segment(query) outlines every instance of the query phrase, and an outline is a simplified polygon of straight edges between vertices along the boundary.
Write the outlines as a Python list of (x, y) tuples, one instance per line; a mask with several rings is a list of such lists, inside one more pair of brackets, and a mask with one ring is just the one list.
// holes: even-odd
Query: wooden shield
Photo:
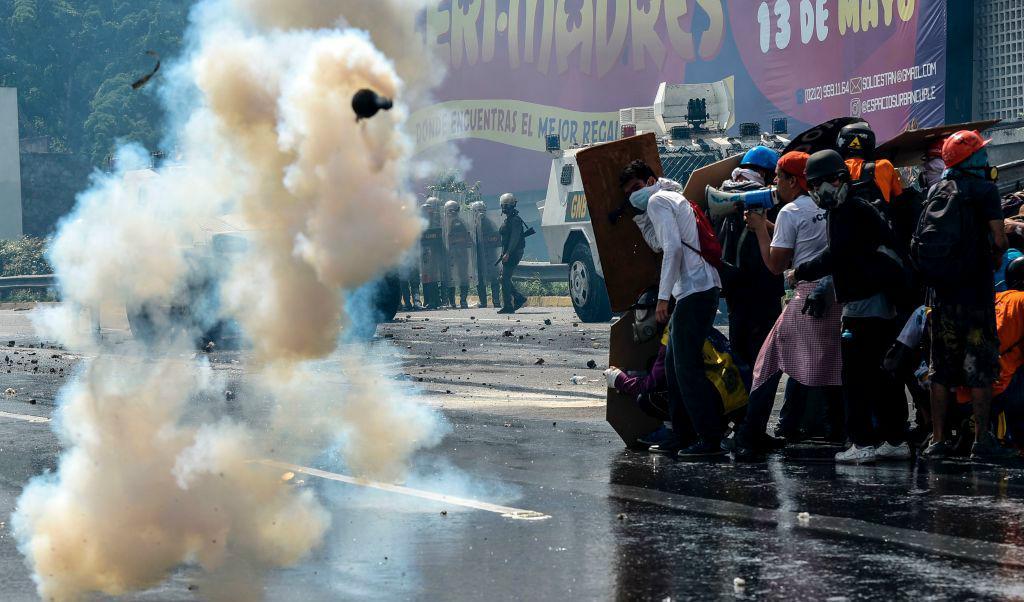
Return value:
[(705, 192), (707, 186), (720, 187), (723, 182), (731, 177), (732, 171), (739, 166), (744, 154), (738, 154), (733, 156), (703, 167), (693, 172), (684, 187), (684, 196), (688, 199), (697, 203), (707, 211), (707, 205)]
[[(624, 371), (648, 371), (658, 355), (660, 344), (660, 337), (639, 346), (633, 339), (633, 312), (626, 312), (611, 328), (609, 364), (617, 367)], [(642, 412), (633, 397), (621, 393), (609, 388), (606, 411), (606, 419), (628, 447), (640, 447), (637, 438), (655, 431), (661, 426), (660, 421)]]
[(889, 159), (897, 167), (907, 167), (922, 164), (924, 154), (932, 143), (960, 130), (973, 130), (982, 131), (999, 122), (999, 120), (986, 120), (960, 124), (946, 125), (929, 128), (907, 130), (879, 146), (876, 153), (877, 157)]
[(631, 219), (633, 215), (631, 208), (623, 212), (628, 203), (619, 184), (619, 174), (632, 160), (643, 159), (659, 177), (663, 174), (654, 133), (599, 145), (580, 151), (577, 155), (577, 163), (587, 203), (612, 310), (616, 312), (626, 311), (647, 288), (658, 285), (661, 259), (645, 242), (639, 229)]

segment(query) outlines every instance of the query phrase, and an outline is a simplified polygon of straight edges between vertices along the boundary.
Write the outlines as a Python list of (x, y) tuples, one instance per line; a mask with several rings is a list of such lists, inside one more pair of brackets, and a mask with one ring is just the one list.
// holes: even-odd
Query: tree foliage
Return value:
[(102, 166), (119, 139), (133, 140), (154, 149), (159, 142), (159, 132), (164, 118), (152, 85), (134, 92), (130, 83), (153, 67), (153, 58), (144, 54), (148, 50), (154, 50), (164, 57), (173, 57), (179, 52), (192, 0), (15, 0), (0, 10), (0, 85), (18, 87), (21, 137), (50, 136), (55, 150), (85, 154), (96, 166)]

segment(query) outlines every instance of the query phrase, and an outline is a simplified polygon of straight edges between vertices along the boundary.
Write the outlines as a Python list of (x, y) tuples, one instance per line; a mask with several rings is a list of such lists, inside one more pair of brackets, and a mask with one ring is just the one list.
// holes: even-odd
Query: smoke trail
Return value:
[[(179, 79), (163, 91), (168, 107), (180, 111), (168, 139), (176, 141), (181, 157), (176, 167), (139, 171), (147, 159), (144, 150), (128, 146), (119, 152), (117, 173), (96, 178), (58, 234), (50, 255), (67, 302), (63, 309), (41, 317), (38, 323), (70, 348), (91, 352), (79, 377), (62, 392), (55, 428), (64, 448), (55, 474), (37, 478), (25, 489), (12, 520), (21, 548), (32, 567), (41, 597), (65, 601), (98, 592), (115, 595), (156, 585), (180, 564), (196, 564), (211, 576), (204, 595), (234, 600), (259, 598), (259, 576), (268, 569), (295, 564), (319, 545), (331, 517), (310, 492), (288, 487), (249, 460), (277, 454), (292, 462), (307, 462), (336, 447), (349, 469), (376, 480), (401, 478), (414, 451), (437, 440), (434, 418), (391, 389), (365, 355), (332, 356), (344, 321), (342, 289), (354, 289), (396, 263), (414, 242), (421, 226), (407, 182), (416, 168), (401, 127), (409, 109), (403, 105), (357, 125), (348, 103), (356, 90), (367, 87), (400, 100), (407, 91), (422, 100), (441, 76), (413, 44), (391, 42), (392, 61), (375, 48), (368, 33), (343, 26), (348, 23), (373, 31), (403, 30), (413, 3), (405, 0), (283, 3), (260, 0), (208, 0), (193, 10), (190, 54), (167, 72)], [(191, 304), (203, 324), (222, 318), (237, 319), (252, 342), (256, 361), (249, 369), (262, 400), (241, 398), (230, 412), (222, 406), (224, 384), (190, 352), (192, 321), (180, 321), (165, 308)], [(179, 327), (164, 330), (154, 353), (115, 355), (74, 329), (74, 308), (110, 305), (151, 308)], [(249, 246), (242, 256), (214, 258), (209, 249), (209, 225), (230, 214), (244, 225)], [(221, 304), (217, 311), (194, 303), (198, 272), (214, 280)]]

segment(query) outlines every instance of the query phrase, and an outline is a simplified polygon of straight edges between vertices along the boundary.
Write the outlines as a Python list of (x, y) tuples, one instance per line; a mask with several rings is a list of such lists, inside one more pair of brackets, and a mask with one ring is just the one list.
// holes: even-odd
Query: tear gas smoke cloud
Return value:
[[(127, 147), (118, 152), (118, 173), (97, 177), (57, 236), (50, 254), (68, 304), (38, 319), (47, 334), (91, 356), (74, 382), (64, 390), (55, 427), (65, 449), (55, 474), (37, 478), (25, 489), (12, 522), (21, 547), (34, 570), (39, 592), (45, 599), (70, 600), (95, 592), (116, 594), (157, 585), (179, 564), (195, 563), (211, 576), (202, 589), (205, 598), (257, 599), (264, 570), (297, 563), (321, 542), (331, 516), (310, 492), (282, 485), (272, 472), (246, 461), (275, 454), (295, 463), (309, 461), (336, 445), (349, 469), (373, 479), (401, 478), (413, 451), (437, 438), (433, 416), (396, 392), (364, 356), (330, 359), (343, 320), (341, 290), (359, 286), (398, 261), (418, 236), (421, 224), (407, 183), (413, 169), (409, 141), (399, 132), (408, 109), (403, 104), (358, 125), (349, 107), (354, 91), (367, 87), (402, 101), (404, 70), (421, 99), (440, 76), (411, 43), (391, 41), (392, 61), (374, 47), (367, 33), (334, 26), (343, 22), (392, 33), (413, 20), (408, 1), (278, 3), (255, 0), (208, 0), (194, 9), (190, 51), (184, 60), (162, 72), (181, 79), (165, 86), (164, 97), (177, 113), (171, 138), (181, 152), (178, 166), (142, 172), (148, 158), (142, 149)], [(208, 365), (190, 358), (187, 335), (161, 341), (159, 356), (122, 357), (81, 336), (73, 318), (75, 306), (166, 306), (187, 301), (189, 276), (203, 259), (210, 226), (228, 214), (245, 224), (251, 244), (243, 256), (226, 265), (206, 265), (220, 280), (221, 315), (238, 320), (255, 347), (254, 381), (272, 402), (269, 418), (258, 403), (241, 397), (228, 418), (214, 410), (225, 389)]]

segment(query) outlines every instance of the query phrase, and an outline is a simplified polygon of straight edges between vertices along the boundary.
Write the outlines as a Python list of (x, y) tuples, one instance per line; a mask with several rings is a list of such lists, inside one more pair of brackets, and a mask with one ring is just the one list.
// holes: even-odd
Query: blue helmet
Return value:
[(746, 152), (739, 164), (743, 167), (752, 167), (774, 172), (780, 157), (776, 151), (763, 146), (756, 146)]

